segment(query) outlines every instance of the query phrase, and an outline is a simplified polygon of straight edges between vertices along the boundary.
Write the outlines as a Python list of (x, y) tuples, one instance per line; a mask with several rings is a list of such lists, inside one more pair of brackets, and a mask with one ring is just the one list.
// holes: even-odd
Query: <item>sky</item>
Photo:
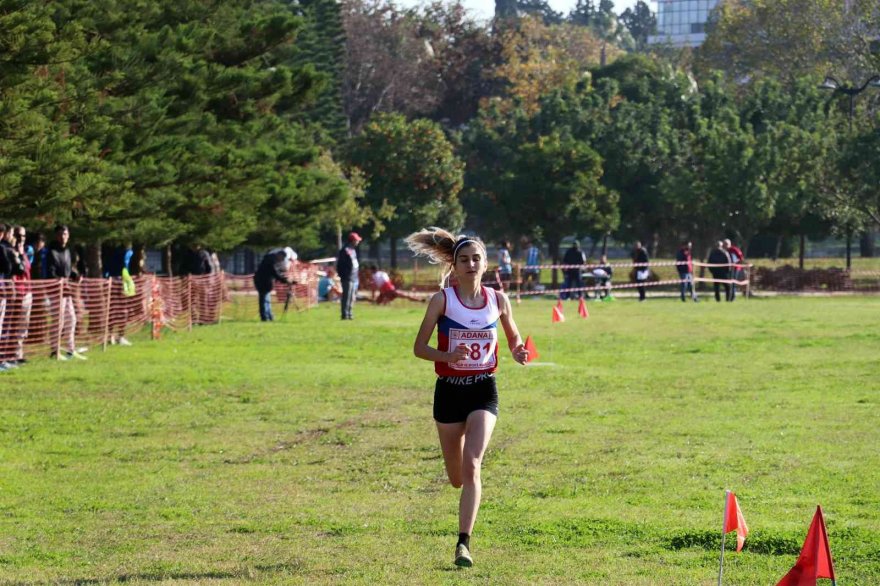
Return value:
[[(462, 0), (462, 2), (477, 18), (488, 20), (494, 15), (495, 0)], [(549, 0), (549, 3), (554, 10), (567, 15), (571, 9), (575, 6), (577, 0)], [(636, 4), (637, 0), (614, 0), (615, 13), (621, 14), (626, 8), (632, 8)], [(399, 0), (399, 4), (405, 6), (415, 6), (421, 4), (420, 0)], [(652, 10), (656, 10), (655, 2), (652, 1), (648, 3)]]

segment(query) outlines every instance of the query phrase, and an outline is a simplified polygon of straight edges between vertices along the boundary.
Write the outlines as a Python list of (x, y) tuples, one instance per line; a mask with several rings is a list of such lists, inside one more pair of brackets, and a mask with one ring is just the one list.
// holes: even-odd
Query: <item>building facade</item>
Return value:
[(648, 37), (648, 43), (654, 45), (667, 45), (675, 47), (692, 47), (699, 46), (705, 39), (705, 33), (706, 23), (711, 12), (720, 0), (659, 0), (657, 15), (657, 34)]

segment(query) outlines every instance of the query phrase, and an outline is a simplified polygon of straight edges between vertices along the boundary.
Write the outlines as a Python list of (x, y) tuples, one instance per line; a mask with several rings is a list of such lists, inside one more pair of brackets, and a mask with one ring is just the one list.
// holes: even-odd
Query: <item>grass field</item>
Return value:
[(725, 585), (772, 585), (794, 564), (817, 503), (824, 507), (839, 585), (880, 584), (880, 297), (756, 299), (732, 304), (684, 304), (671, 299), (590, 304), (591, 319), (577, 319), (573, 301), (566, 306), (567, 323), (550, 325), (551, 301), (529, 300), (515, 307), (519, 329), (535, 338), (544, 366), (519, 367), (504, 353), (498, 380), (502, 413), (483, 468), (484, 501), (472, 543), (476, 567), (462, 571), (451, 564), (457, 526), (457, 491), (446, 484), (431, 415), (433, 377), (431, 364), (412, 358), (411, 346), (424, 306), (356, 307), (356, 321), (339, 322), (336, 306), (286, 316), (286, 320), (266, 325), (241, 318), (152, 341), (141, 336), (134, 347), (93, 351), (85, 364), (39, 361), (0, 377), (0, 584), (61, 583), (192, 584), (716, 584), (724, 488), (736, 491), (751, 531), (743, 552), (725, 556)]

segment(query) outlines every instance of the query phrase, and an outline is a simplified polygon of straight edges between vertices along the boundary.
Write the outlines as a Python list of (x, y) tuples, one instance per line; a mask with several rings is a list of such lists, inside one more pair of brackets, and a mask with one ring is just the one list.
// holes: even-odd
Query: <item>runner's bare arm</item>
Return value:
[(461, 346), (450, 352), (442, 351), (429, 345), (434, 329), (444, 311), (445, 299), (443, 292), (438, 292), (431, 298), (414, 344), (413, 351), (415, 356), (428, 361), (454, 363), (464, 359), (468, 353), (467, 348)]
[(528, 352), (524, 347), (522, 339), (512, 315), (512, 309), (508, 296), (502, 292), (498, 292), (500, 316), (501, 323), (506, 335), (510, 351), (515, 361), (520, 364), (525, 364), (528, 358)]

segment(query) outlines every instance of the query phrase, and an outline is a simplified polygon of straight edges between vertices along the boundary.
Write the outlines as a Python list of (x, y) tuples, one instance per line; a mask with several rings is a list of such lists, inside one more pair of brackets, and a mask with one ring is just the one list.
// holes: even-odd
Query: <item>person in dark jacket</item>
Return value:
[(647, 252), (640, 241), (636, 241), (632, 256), (633, 261), (636, 265), (634, 268), (635, 278), (636, 282), (640, 284), (637, 288), (640, 302), (645, 301), (646, 297), (646, 289), (643, 283), (647, 282), (650, 275), (650, 271), (648, 267), (649, 258)]
[[(83, 360), (87, 358), (76, 351), (75, 340), (76, 323), (77, 319), (73, 294), (68, 282), (64, 282), (60, 303), (51, 302), (50, 312), (54, 329), (63, 324), (63, 331), (50, 334), (53, 348), (50, 356), (62, 360), (73, 358)], [(76, 280), (79, 276), (73, 268), (73, 259), (69, 244), (70, 233), (67, 225), (58, 225), (55, 229), (55, 239), (48, 247), (45, 270), (46, 279), (55, 279)], [(67, 350), (62, 352), (55, 341), (60, 338), (66, 342)]]
[(731, 267), (731, 259), (728, 253), (725, 249), (722, 241), (718, 241), (715, 248), (710, 253), (708, 259), (709, 269), (714, 281), (714, 292), (716, 301), (720, 303), (720, 287), (723, 286), (725, 290), (725, 301), (731, 301), (731, 291), (729, 282)]
[(295, 283), (288, 278), (287, 274), (291, 262), (296, 259), (296, 254), (290, 247), (273, 249), (267, 252), (261, 261), (253, 278), (255, 287), (258, 293), (260, 317), (261, 321), (274, 321), (271, 304), (271, 295), (276, 281), (290, 286)]
[(690, 296), (694, 302), (698, 302), (698, 298), (695, 292), (694, 285), (693, 265), (692, 256), (692, 242), (683, 242), (676, 255), (676, 268), (681, 281), (680, 286), (680, 294), (682, 302), (686, 302), (686, 293), (690, 290)]
[[(575, 240), (563, 256), (563, 264), (573, 266), (578, 264), (577, 268), (567, 268), (563, 270), (564, 281), (563, 283), (563, 292), (560, 293), (560, 299), (580, 299), (583, 295), (583, 283), (582, 272), (586, 259), (579, 242)], [(576, 291), (564, 291), (566, 289), (579, 289)]]
[(353, 319), (352, 308), (357, 293), (358, 283), (358, 274), (359, 266), (357, 254), (357, 247), (363, 239), (355, 232), (351, 232), (348, 236), (348, 240), (345, 246), (338, 253), (336, 266), (337, 272), (340, 278), (342, 287), (341, 310), (341, 320), (349, 320)]

